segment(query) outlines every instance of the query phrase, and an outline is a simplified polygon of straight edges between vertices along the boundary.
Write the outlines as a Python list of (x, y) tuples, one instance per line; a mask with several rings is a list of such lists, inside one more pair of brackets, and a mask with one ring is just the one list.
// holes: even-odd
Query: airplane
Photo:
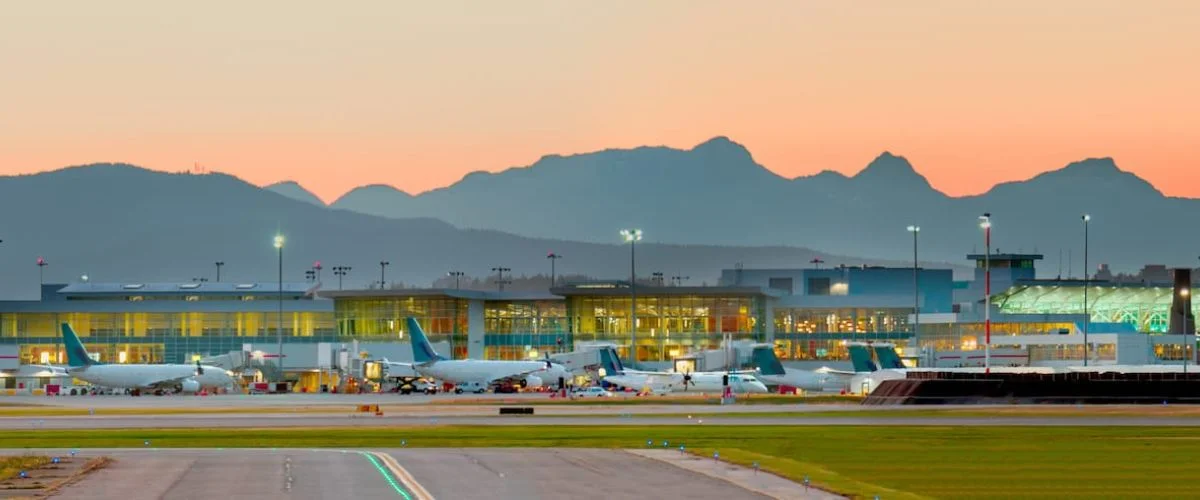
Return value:
[(814, 370), (791, 369), (784, 367), (776, 356), (773, 345), (769, 344), (760, 344), (754, 346), (752, 350), (752, 360), (758, 371), (758, 378), (768, 385), (783, 385), (797, 388), (807, 391), (824, 391), (828, 390), (837, 391), (847, 388), (856, 372), (837, 370), (825, 367)]
[(65, 373), (70, 376), (98, 386), (116, 389), (128, 389), (139, 395), (142, 390), (148, 390), (160, 395), (166, 392), (196, 393), (203, 389), (216, 388), (228, 388), (234, 386), (234, 379), (231, 372), (219, 367), (201, 365), (198, 360), (195, 365), (187, 364), (105, 364), (92, 359), (69, 323), (62, 323), (61, 330), (68, 361)]
[[(910, 368), (905, 366), (893, 344), (881, 343), (879, 344), (851, 344), (848, 349), (854, 367), (855, 373), (850, 382), (850, 390), (868, 394), (886, 380), (901, 379), (907, 378), (907, 373), (932, 372), (959, 373), (985, 373), (990, 370), (984, 367), (924, 368)], [(1054, 367), (1024, 367), (996, 366), (990, 368), (991, 373), (1034, 373), (1047, 374), (1059, 372)], [(1069, 367), (1069, 371), (1081, 371)]]
[(656, 394), (662, 394), (673, 392), (724, 393), (727, 376), (729, 388), (735, 393), (751, 393), (764, 394), (769, 392), (766, 386), (749, 372), (740, 371), (728, 372), (697, 372), (687, 373), (628, 370), (624, 368), (615, 350), (609, 347), (600, 350), (601, 362), (606, 374), (601, 379), (604, 383), (630, 389), (639, 390), (647, 389)]
[(383, 358), (382, 362), (390, 368), (411, 368), (421, 376), (455, 384), (455, 393), (461, 393), (466, 388), (481, 393), (494, 386), (505, 384), (514, 384), (520, 387), (540, 387), (545, 384), (558, 386), (559, 380), (571, 380), (572, 374), (562, 366), (549, 360), (532, 361), (478, 360), (469, 359), (459, 360), (446, 359), (435, 351), (415, 318), (410, 317), (405, 320), (410, 333), (414, 361), (410, 363), (394, 362)]

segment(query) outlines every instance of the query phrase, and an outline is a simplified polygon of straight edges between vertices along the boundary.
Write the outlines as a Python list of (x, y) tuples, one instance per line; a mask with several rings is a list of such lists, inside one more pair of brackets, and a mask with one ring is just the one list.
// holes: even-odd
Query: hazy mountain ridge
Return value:
[[(379, 279), (379, 261), (387, 260), (386, 281), (426, 285), (454, 270), (485, 279), (493, 266), (509, 267), (516, 276), (549, 273), (548, 251), (566, 256), (556, 264), (560, 275), (577, 274), (617, 279), (628, 275), (629, 248), (618, 243), (595, 244), (522, 237), (491, 230), (459, 229), (434, 218), (386, 218), (319, 206), (258, 187), (230, 175), (162, 173), (123, 164), (97, 164), (32, 175), (0, 177), (0, 213), (7, 214), (0, 228), (0, 296), (34, 298), (38, 281), (37, 257), (46, 258), (46, 283), (75, 281), (84, 273), (94, 281), (188, 281), (195, 277), (214, 279), (214, 261), (224, 261), (223, 281), (276, 280), (277, 253), (271, 242), (276, 233), (284, 234), (284, 280), (301, 281), (314, 261), (322, 261), (325, 287), (337, 287), (331, 267), (345, 265), (353, 267), (344, 285), (361, 288)], [(657, 272), (691, 277), (690, 284), (715, 283), (720, 270), (740, 262), (749, 267), (798, 267), (818, 257), (832, 264), (860, 265), (866, 261), (799, 248), (771, 247), (722, 247), (706, 245), (657, 245), (645, 240), (637, 247), (639, 275)]]
[(305, 202), (320, 206), (326, 206), (326, 204), (317, 196), (303, 187), (298, 183), (294, 181), (285, 181), (273, 184), (264, 187), (264, 189), (269, 190), (296, 200)]
[[(960, 262), (964, 255), (984, 246), (975, 219), (985, 211), (994, 214), (994, 245), (1002, 250), (1042, 251), (1049, 256), (1042, 269), (1056, 269), (1059, 249), (1082, 255), (1083, 238), (1080, 217), (1085, 212), (1093, 214), (1090, 264), (1105, 262), (1122, 269), (1135, 270), (1146, 262), (1173, 263), (1196, 259), (1182, 245), (1200, 248), (1200, 237), (1165, 245), (1148, 245), (1140, 242), (1158, 241), (1158, 222), (1183, 224), (1186, 219), (1179, 211), (1200, 215), (1197, 200), (1167, 198), (1151, 184), (1117, 166), (1111, 158), (1090, 158), (1020, 181), (998, 184), (983, 194), (953, 198), (935, 189), (904, 157), (885, 151), (852, 177), (829, 171), (786, 180), (756, 163), (748, 149), (722, 136), (687, 150), (658, 147), (606, 150), (567, 156), (547, 155), (529, 167), (511, 168), (499, 173), (473, 173), (454, 185), (413, 196), (389, 196), (385, 190), (352, 190), (331, 205), (338, 208), (389, 217), (427, 216), (440, 218), (458, 227), (490, 228), (521, 235), (598, 242), (614, 241), (619, 227), (641, 227), (652, 242), (802, 246), (840, 254), (889, 259), (911, 253), (911, 236), (904, 229), (909, 225), (921, 225), (921, 252), (940, 262)], [(1082, 258), (1076, 258), (1074, 275), (1082, 274)]]

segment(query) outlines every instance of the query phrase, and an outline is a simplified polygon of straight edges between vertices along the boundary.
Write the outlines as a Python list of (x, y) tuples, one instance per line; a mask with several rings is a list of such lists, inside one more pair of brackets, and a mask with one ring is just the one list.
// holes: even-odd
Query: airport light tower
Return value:
[[(1181, 313), (1182, 323), (1183, 353), (1183, 373), (1186, 377), (1188, 368), (1189, 356), (1188, 351), (1191, 335), (1189, 334), (1187, 321), (1188, 315), (1187, 313), (1190, 308), (1186, 307), (1179, 307)], [(1186, 301), (1190, 301), (1190, 288), (1181, 288), (1179, 294), (1182, 299)]]
[(990, 374), (990, 335), (991, 331), (990, 310), (990, 298), (991, 294), (990, 277), (991, 230), (992, 224), (990, 219), (991, 213), (984, 213), (979, 219), (981, 228), (983, 228), (985, 235), (985, 257), (984, 261), (985, 275), (985, 373)]
[(919, 272), (918, 249), (918, 236), (921, 229), (920, 226), (911, 225), (906, 228), (913, 236), (913, 279), (914, 307), (913, 312), (914, 316), (913, 331), (913, 338), (918, 350), (920, 350), (919, 331), (920, 320), (919, 301)]
[(1090, 281), (1088, 257), (1089, 245), (1089, 232), (1090, 214), (1084, 214), (1082, 218), (1084, 229), (1084, 279), (1083, 308), (1085, 319), (1083, 326), (1083, 332), (1084, 356), (1083, 365), (1088, 367), (1090, 355), (1090, 345), (1088, 341), (1089, 326), (1090, 322), (1089, 305), (1088, 297)]
[(279, 374), (280, 382), (285, 381), (284, 370), (284, 357), (282, 349), (283, 341), (283, 295), (282, 278), (283, 272), (282, 267), (282, 254), (285, 241), (283, 235), (275, 235), (273, 242), (274, 246), (277, 250), (278, 260), (278, 303), (277, 326), (277, 350)]
[(380, 261), (381, 272), (380, 287), (381, 290), (386, 287), (385, 272), (386, 266), (390, 265), (390, 261)]
[(215, 261), (214, 264), (216, 268), (216, 276), (215, 280), (216, 282), (220, 282), (220, 280), (221, 268), (225, 265), (225, 261)]
[(562, 258), (563, 256), (554, 252), (550, 252), (547, 256), (551, 263), (551, 287), (554, 287), (556, 284), (556, 274), (555, 265), (557, 260)]
[(466, 274), (461, 271), (451, 271), (446, 274), (455, 278), (455, 288), (457, 291), (460, 287), (460, 278)]
[(348, 273), (352, 268), (349, 266), (336, 266), (332, 268), (334, 273), (338, 278), (338, 289), (342, 291), (343, 283), (343, 279)]
[(629, 356), (630, 365), (636, 368), (637, 358), (636, 333), (637, 324), (636, 313), (636, 262), (635, 258), (636, 252), (636, 242), (642, 240), (643, 232), (639, 229), (627, 229), (619, 231), (625, 242), (630, 243), (631, 255), (630, 293), (631, 299), (629, 325), (630, 323), (630, 330), (631, 350)]
[(505, 272), (510, 272), (511, 277), (511, 269), (506, 267), (493, 267), (492, 270), (497, 273), (497, 283), (499, 292), (503, 292), (506, 282), (503, 276)]

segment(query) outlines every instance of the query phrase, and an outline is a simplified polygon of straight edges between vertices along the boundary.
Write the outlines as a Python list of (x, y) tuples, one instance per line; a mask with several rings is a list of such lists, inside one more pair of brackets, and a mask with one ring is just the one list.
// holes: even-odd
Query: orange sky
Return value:
[(324, 2), (213, 2), (197, 5), (156, 2), (14, 3), (0, 18), (0, 174), (36, 172), (79, 163), (122, 161), (163, 170), (187, 170), (194, 162), (262, 184), (293, 178), (329, 202), (356, 185), (385, 182), (414, 193), (452, 183), (467, 172), (530, 164), (543, 154), (662, 144), (686, 148), (718, 134), (746, 144), (760, 163), (788, 178), (830, 169), (853, 175), (884, 149), (907, 157), (937, 188), (952, 194), (980, 193), (997, 182), (1020, 179), (1090, 156), (1111, 156), (1169, 194), (1200, 197), (1200, 30), (1200, 2), (1167, 0), (1151, 2), (1058, 0), (1054, 2), (855, 2), (631, 0), (608, 2), (358, 2), (337, 6)]

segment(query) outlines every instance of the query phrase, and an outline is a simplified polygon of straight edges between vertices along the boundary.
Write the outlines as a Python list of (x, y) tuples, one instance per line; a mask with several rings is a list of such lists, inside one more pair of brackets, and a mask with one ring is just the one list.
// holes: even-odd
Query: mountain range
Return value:
[[(364, 288), (381, 279), (379, 261), (387, 261), (386, 282), (426, 286), (454, 269), (474, 278), (488, 278), (493, 267), (508, 267), (514, 277), (549, 274), (548, 251), (563, 255), (556, 265), (560, 276), (571, 274), (615, 279), (629, 276), (629, 247), (614, 241), (604, 244), (518, 236), (494, 230), (462, 229), (429, 217), (387, 218), (323, 206), (294, 183), (261, 188), (229, 175), (164, 173), (122, 164), (94, 164), (38, 174), (0, 177), (0, 298), (35, 298), (39, 280), (37, 258), (45, 258), (45, 283), (77, 282), (84, 273), (94, 282), (183, 282), (198, 278), (215, 279), (215, 261), (225, 262), (221, 272), (223, 281), (276, 281), (278, 253), (271, 243), (276, 234), (284, 235), (283, 274), (286, 281), (303, 281), (314, 261), (322, 262), (325, 287), (336, 287), (333, 266), (349, 266), (353, 269), (345, 279), (346, 288)], [(795, 247), (750, 247), (660, 244), (644, 241), (637, 246), (638, 275), (647, 277), (653, 272), (692, 277), (688, 284), (715, 283), (721, 269), (743, 263), (748, 267), (802, 267), (813, 258), (850, 265), (869, 263), (906, 265), (898, 261), (867, 261)]]
[(884, 152), (853, 177), (830, 171), (792, 179), (780, 177), (756, 162), (746, 148), (725, 137), (716, 137), (688, 150), (657, 147), (602, 151), (568, 156), (548, 155), (531, 165), (495, 173), (475, 172), (450, 186), (414, 196), (387, 185), (371, 185), (352, 190), (331, 204), (332, 208), (392, 218), (436, 218), (462, 228), (491, 229), (524, 236), (607, 243), (618, 240), (617, 228), (641, 227), (649, 241), (688, 244), (802, 247), (872, 259), (903, 259), (912, 253), (912, 237), (905, 227), (920, 225), (920, 253), (933, 261), (961, 263), (967, 253), (983, 250), (984, 240), (977, 219), (984, 212), (993, 214), (993, 250), (1045, 253), (1044, 274), (1054, 275), (1064, 265), (1063, 275), (1082, 276), (1084, 242), (1083, 213), (1091, 214), (1089, 261), (1132, 271), (1149, 262), (1192, 266), (1200, 249), (1200, 237), (1185, 229), (1200, 215), (1200, 200), (1167, 197), (1136, 175), (1120, 170), (1111, 158), (1086, 159), (1023, 181), (1000, 184), (978, 196), (952, 197), (938, 191), (903, 157)]

